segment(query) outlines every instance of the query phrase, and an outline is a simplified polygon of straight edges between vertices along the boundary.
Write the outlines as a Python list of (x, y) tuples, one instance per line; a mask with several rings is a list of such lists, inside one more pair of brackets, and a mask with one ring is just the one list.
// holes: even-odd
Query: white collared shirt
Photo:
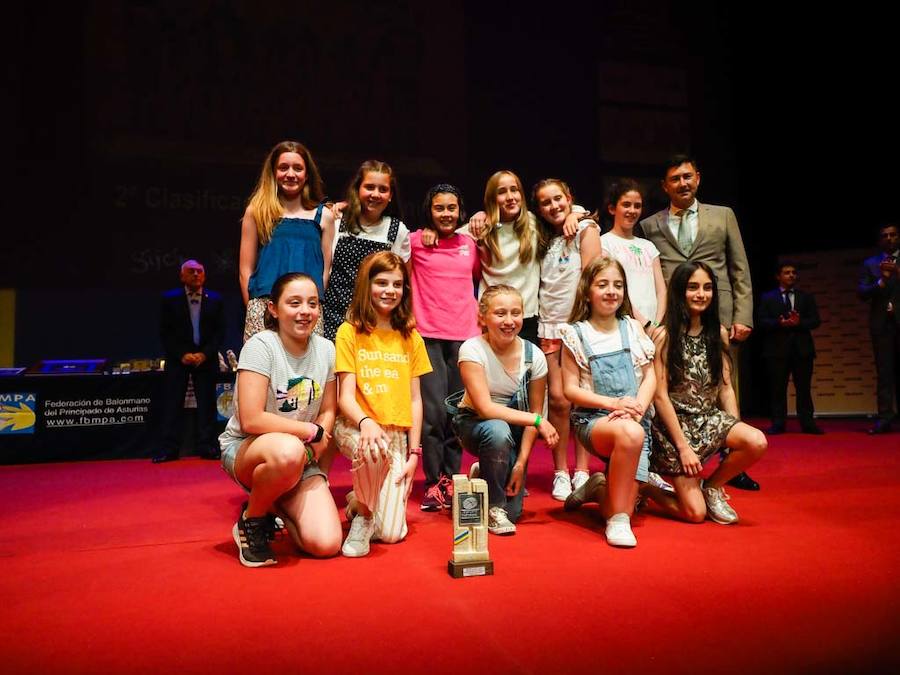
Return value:
[[(687, 208), (687, 213), (684, 217), (690, 228), (691, 240), (692, 244), (696, 240), (699, 223), (699, 202), (695, 199), (693, 203)], [(668, 212), (667, 224), (675, 240), (677, 241), (681, 219), (676, 213), (681, 210), (670, 204), (670, 208)]]

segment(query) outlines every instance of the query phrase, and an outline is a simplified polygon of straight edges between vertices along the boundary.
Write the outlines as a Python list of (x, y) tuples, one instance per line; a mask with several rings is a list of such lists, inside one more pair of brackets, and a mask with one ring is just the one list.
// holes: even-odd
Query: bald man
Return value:
[(205, 268), (200, 262), (192, 259), (184, 262), (180, 270), (181, 287), (166, 292), (162, 297), (160, 335), (166, 358), (165, 371), (164, 399), (161, 411), (160, 446), (153, 458), (154, 463), (173, 461), (179, 457), (184, 400), (189, 376), (193, 381), (197, 407), (195, 449), (200, 456), (211, 459), (219, 458), (219, 449), (215, 431), (216, 412), (215, 397), (216, 375), (218, 368), (218, 352), (222, 344), (225, 327), (223, 305), (220, 295), (205, 288)]

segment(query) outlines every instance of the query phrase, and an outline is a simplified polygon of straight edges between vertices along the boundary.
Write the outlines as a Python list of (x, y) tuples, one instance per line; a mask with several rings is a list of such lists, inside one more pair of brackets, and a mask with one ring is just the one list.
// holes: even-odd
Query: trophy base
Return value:
[(488, 560), (465, 562), (457, 562), (450, 560), (448, 563), (448, 573), (451, 577), (456, 578), (493, 575), (494, 571), (493, 560)]

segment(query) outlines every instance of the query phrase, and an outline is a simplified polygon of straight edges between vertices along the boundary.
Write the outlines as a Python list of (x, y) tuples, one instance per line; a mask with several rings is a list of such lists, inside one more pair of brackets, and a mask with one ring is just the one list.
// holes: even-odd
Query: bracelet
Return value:
[(539, 428), (543, 420), (541, 415), (540, 414), (536, 414), (535, 419), (533, 423), (534, 428)]
[(422, 455), (422, 447), (421, 445), (417, 447), (409, 450), (409, 455), (411, 456), (416, 455), (414, 456), (421, 457)]
[(363, 416), (359, 421), (357, 427), (358, 425), (358, 430), (362, 431), (361, 430), (361, 425), (363, 421), (367, 419), (372, 419), (368, 416)]
[(308, 445), (306, 446), (305, 446), (307, 462), (308, 463), (315, 461), (315, 456), (310, 446)]

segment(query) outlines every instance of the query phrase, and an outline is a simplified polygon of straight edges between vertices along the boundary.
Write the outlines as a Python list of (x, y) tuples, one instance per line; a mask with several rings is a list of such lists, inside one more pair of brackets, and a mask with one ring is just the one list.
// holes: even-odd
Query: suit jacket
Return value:
[(793, 345), (800, 357), (815, 357), (815, 350), (811, 330), (818, 328), (821, 323), (814, 296), (799, 289), (794, 288), (794, 309), (799, 313), (800, 324), (793, 327), (780, 326), (779, 318), (788, 312), (779, 287), (761, 295), (758, 312), (760, 325), (765, 332), (764, 354), (766, 358), (786, 359)]
[[(858, 293), (861, 298), (870, 301), (870, 312), (869, 316), (870, 330), (874, 332), (882, 331), (890, 320), (900, 324), (900, 282), (896, 276), (887, 281), (883, 288), (877, 284), (881, 277), (880, 264), (886, 257), (884, 253), (880, 253), (865, 260), (862, 266), (858, 288)], [(887, 312), (888, 301), (893, 304), (894, 310), (892, 315)]]
[(720, 318), (721, 323), (729, 329), (734, 322), (753, 327), (753, 309), (752, 286), (748, 262), (735, 214), (727, 207), (699, 203), (697, 235), (690, 255), (684, 254), (668, 226), (668, 209), (663, 210), (641, 221), (640, 226), (644, 237), (652, 241), (660, 252), (660, 260), (664, 277), (668, 283), (675, 268), (687, 260), (705, 262), (715, 272), (718, 289)]
[(161, 311), (160, 335), (167, 363), (180, 363), (181, 357), (186, 353), (199, 351), (205, 354), (206, 360), (202, 367), (218, 368), (218, 352), (223, 342), (225, 329), (224, 308), (221, 296), (215, 292), (203, 288), (199, 321), (200, 337), (200, 345), (196, 344), (193, 339), (193, 331), (189, 309), (189, 305), (184, 288), (180, 287), (163, 293)]

